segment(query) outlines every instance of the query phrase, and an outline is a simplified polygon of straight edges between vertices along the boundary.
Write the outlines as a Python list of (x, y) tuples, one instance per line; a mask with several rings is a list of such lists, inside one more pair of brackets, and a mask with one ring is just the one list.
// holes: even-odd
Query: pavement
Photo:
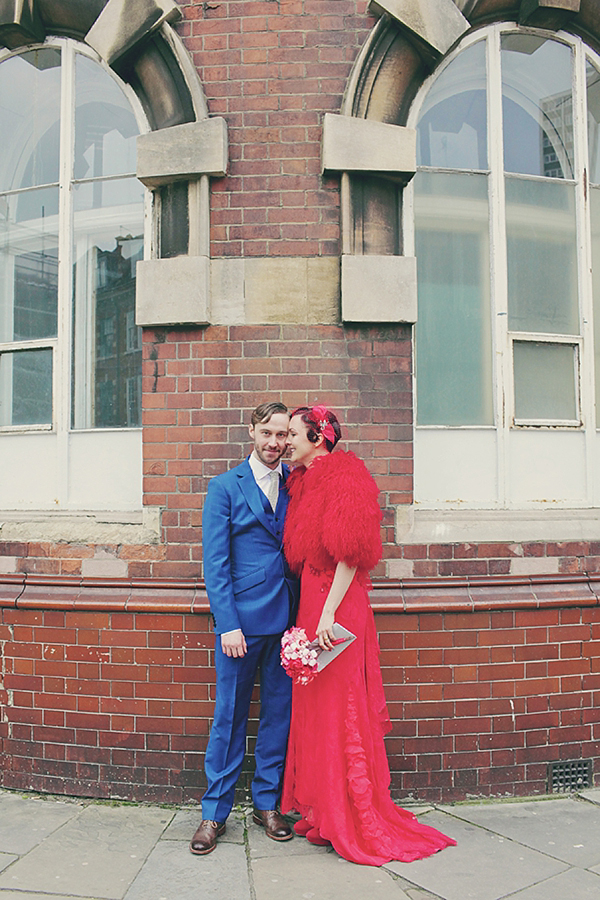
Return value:
[(451, 805), (410, 807), (422, 820), (456, 839), (458, 843), (428, 859), (407, 864), (394, 861), (383, 867), (358, 866), (341, 859), (331, 848), (316, 847), (297, 837), (283, 844), (267, 839), (262, 829), (251, 823), (251, 809), (237, 808), (229, 819), (226, 833), (213, 853), (204, 857), (192, 856), (187, 845), (200, 820), (199, 808), (179, 808), (45, 796), (0, 790), (0, 900), (223, 900), (477, 900), (600, 900), (600, 788), (573, 795), (516, 801), (476, 802)]

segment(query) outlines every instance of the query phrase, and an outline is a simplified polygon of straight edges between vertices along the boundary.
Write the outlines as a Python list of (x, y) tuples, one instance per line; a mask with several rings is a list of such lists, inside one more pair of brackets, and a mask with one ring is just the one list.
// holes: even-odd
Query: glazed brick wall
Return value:
[[(411, 348), (409, 327), (349, 329), (338, 326), (269, 326), (217, 326), (187, 331), (150, 331), (145, 334), (144, 391), (144, 503), (163, 508), (163, 536), (166, 547), (165, 559), (151, 563), (151, 574), (163, 577), (195, 577), (201, 574), (201, 508), (209, 479), (241, 461), (249, 451), (248, 425), (251, 410), (266, 399), (281, 400), (291, 408), (322, 401), (337, 411), (344, 426), (345, 445), (362, 457), (379, 484), (383, 511), (383, 535), (387, 552), (394, 552), (394, 505), (412, 502), (412, 435)], [(378, 573), (386, 573), (383, 563)]]
[(387, 700), (394, 727), (387, 744), (395, 796), (410, 796), (431, 802), (457, 800), (470, 796), (514, 796), (546, 793), (547, 763), (562, 760), (593, 759), (596, 776), (600, 773), (600, 609), (592, 608), (501, 609), (510, 595), (498, 596), (499, 610), (470, 613), (439, 612), (429, 615), (377, 616)]
[(367, 0), (215, 0), (180, 4), (185, 20), (176, 26), (197, 68), (211, 113), (227, 119), (230, 151), (227, 177), (211, 181), (211, 256), (302, 256), (337, 255), (339, 251), (339, 178), (320, 176), (321, 125), (324, 112), (339, 113), (346, 84), (353, 63), (375, 21), (366, 12)]
[[(0, 639), (2, 652), (1, 721), (2, 784), (9, 788), (159, 802), (197, 802), (203, 789), (202, 761), (212, 715), (214, 691), (212, 641), (207, 614), (137, 613), (53, 609), (2, 608)], [(460, 613), (449, 610), (415, 614), (381, 610), (376, 615), (385, 687), (393, 728), (387, 739), (394, 797), (446, 802), (472, 796), (544, 794), (548, 761), (591, 758), (600, 773), (600, 606), (589, 607), (553, 607)], [(243, 799), (251, 763), (248, 759), (239, 797)], [(256, 734), (256, 720), (253, 716), (249, 734)]]

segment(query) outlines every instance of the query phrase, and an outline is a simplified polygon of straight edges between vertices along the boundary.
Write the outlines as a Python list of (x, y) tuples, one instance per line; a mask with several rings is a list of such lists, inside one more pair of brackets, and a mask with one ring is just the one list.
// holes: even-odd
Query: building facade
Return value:
[(180, 3), (169, 0), (30, 0), (22, 4), (0, 1), (0, 607), (2, 784), (13, 788), (167, 801), (198, 800), (213, 699), (212, 638), (202, 576), (202, 505), (208, 479), (244, 459), (249, 411), (268, 396), (293, 406), (323, 402), (340, 414), (346, 445), (363, 458), (380, 486), (384, 551), (372, 593), (393, 730), (387, 740), (394, 796), (433, 800), (537, 793), (591, 783), (600, 770), (600, 421), (600, 9), (598, 0), (467, 0), (232, 0)]

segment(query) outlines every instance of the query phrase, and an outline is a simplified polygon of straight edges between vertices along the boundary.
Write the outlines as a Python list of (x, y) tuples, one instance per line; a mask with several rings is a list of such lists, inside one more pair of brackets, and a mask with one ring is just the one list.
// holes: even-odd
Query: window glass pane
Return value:
[(123, 91), (113, 78), (97, 63), (82, 55), (76, 54), (76, 97), (74, 178), (78, 179), (118, 174), (134, 173), (136, 169), (136, 140), (139, 130), (130, 104)]
[(544, 421), (563, 420), (572, 421), (578, 418), (577, 408), (575, 366), (577, 350), (574, 345), (537, 342), (514, 341), (513, 346), (514, 357), (515, 419), (530, 421), (540, 420)]
[(590, 181), (594, 183), (600, 183), (600, 72), (587, 60), (586, 65), (587, 99), (589, 156)]
[(487, 193), (487, 176), (419, 172), (415, 178), (415, 208), (419, 314), (416, 336), (418, 422), (422, 425), (493, 424), (489, 278), (489, 215)]
[(600, 429), (600, 188), (590, 188), (590, 195), (592, 252), (593, 305), (594, 315), (595, 365), (596, 403), (596, 427)]
[(48, 349), (8, 352), (0, 354), (0, 426), (52, 424), (52, 349)]
[(75, 189), (75, 207), (73, 321), (74, 325), (72, 422), (75, 428), (136, 426), (140, 424), (141, 354), (140, 330), (135, 324), (135, 286), (136, 262), (143, 257), (143, 187), (136, 178), (117, 181), (79, 185)]
[(418, 165), (446, 168), (487, 169), (486, 68), (485, 41), (481, 41), (463, 51), (442, 73), (434, 83), (426, 98), (420, 115), (418, 127)]
[(574, 334), (579, 334), (576, 245), (575, 194), (574, 185), (514, 178), (506, 176), (506, 225), (507, 233), (509, 329), (515, 331)]
[(58, 267), (58, 188), (47, 188), (7, 196), (0, 196), (0, 342), (37, 339), (57, 336)]
[(12, 57), (0, 63), (0, 132), (3, 150), (0, 154), (0, 190), (14, 190), (20, 188), (57, 182), (59, 175), (60, 87), (60, 50), (53, 48), (44, 48)]
[(502, 63), (504, 159), (505, 171), (556, 178), (573, 179), (573, 108), (571, 86), (571, 49), (559, 42), (525, 34), (504, 34), (502, 38)]

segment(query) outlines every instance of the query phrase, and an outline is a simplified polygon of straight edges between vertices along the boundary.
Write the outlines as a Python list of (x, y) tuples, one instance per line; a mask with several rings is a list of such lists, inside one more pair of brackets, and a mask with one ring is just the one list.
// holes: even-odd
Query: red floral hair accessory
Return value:
[(319, 405), (311, 408), (310, 417), (313, 422), (318, 428), (322, 435), (329, 441), (335, 444), (336, 438), (333, 427), (327, 417), (328, 411), (325, 406)]

